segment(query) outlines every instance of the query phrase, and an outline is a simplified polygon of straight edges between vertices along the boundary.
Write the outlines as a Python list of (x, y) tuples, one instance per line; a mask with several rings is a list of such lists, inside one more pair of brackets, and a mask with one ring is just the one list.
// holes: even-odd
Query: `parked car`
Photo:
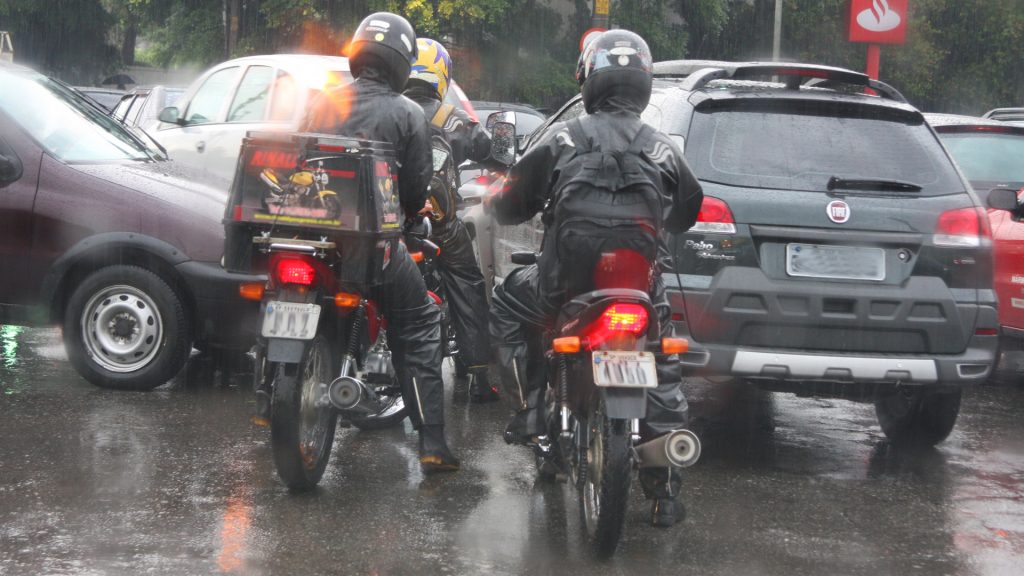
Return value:
[(0, 184), (0, 324), (62, 325), (65, 345), (71, 364), (88, 380), (104, 388), (149, 389), (164, 383), (181, 369), (193, 348), (235, 347), (249, 340), (256, 312), (237, 297), (238, 283), (254, 278), (226, 273), (220, 265), (224, 244), (222, 220), (228, 187), (199, 185), (196, 173), (169, 161), (76, 92), (47, 77), (20, 66), (0, 65)]
[(117, 120), (130, 128), (141, 128), (148, 132), (153, 130), (159, 122), (158, 117), (159, 113), (166, 107), (174, 105), (184, 92), (185, 88), (171, 87), (158, 85), (151, 87), (136, 88), (121, 97), (111, 114)]
[(983, 118), (1005, 122), (1018, 125), (1024, 125), (1024, 108), (998, 108), (989, 111), (983, 115)]
[[(992, 190), (1008, 189), (1017, 194), (1018, 202), (1024, 199), (1024, 126), (971, 117), (940, 114), (925, 114), (926, 119), (935, 129), (971, 184), (982, 203), (986, 203)], [(1004, 348), (1024, 348), (1024, 224), (1021, 210), (1013, 211), (989, 209), (988, 214), (993, 236), (994, 272), (994, 284), (999, 302), (999, 317)]]
[(111, 113), (125, 93), (124, 90), (96, 87), (89, 87), (80, 86), (72, 88), (98, 105), (105, 111)]
[[(991, 236), (984, 210), (923, 118), (895, 89), (855, 71), (807, 64), (706, 63), (680, 61), (657, 63), (654, 94), (642, 118), (677, 141), (704, 188), (705, 200), (696, 226), (671, 240), (676, 273), (665, 274), (677, 332), (691, 342), (681, 361), (691, 373), (727, 376), (770, 390), (874, 402), (880, 427), (892, 441), (934, 444), (946, 438), (956, 423), (963, 387), (984, 381), (993, 367), (997, 344), (996, 298), (992, 289)], [(482, 259), (495, 282), (511, 271), (510, 252), (538, 249), (543, 230), (539, 218), (515, 227), (490, 227), (474, 210)], [(586, 113), (578, 96), (557, 112), (525, 144), (526, 150), (556, 124)]]

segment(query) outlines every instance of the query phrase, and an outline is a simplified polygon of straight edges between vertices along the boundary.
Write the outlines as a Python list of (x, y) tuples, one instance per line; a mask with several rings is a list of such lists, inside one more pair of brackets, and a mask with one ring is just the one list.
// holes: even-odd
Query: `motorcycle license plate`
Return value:
[(304, 340), (311, 340), (316, 334), (321, 306), (314, 304), (310, 304), (270, 301), (266, 306), (262, 326), (262, 336), (270, 338), (282, 338)]
[(649, 352), (625, 351), (594, 351), (593, 358), (594, 381), (597, 386), (606, 387), (648, 388), (657, 386), (657, 377), (655, 359), (653, 354)]

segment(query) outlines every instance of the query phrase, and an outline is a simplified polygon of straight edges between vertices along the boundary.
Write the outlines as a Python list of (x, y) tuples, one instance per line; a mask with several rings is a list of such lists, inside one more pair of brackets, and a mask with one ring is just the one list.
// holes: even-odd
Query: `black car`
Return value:
[[(693, 374), (725, 376), (773, 390), (874, 402), (881, 427), (891, 440), (933, 444), (944, 440), (956, 423), (963, 386), (985, 381), (996, 355), (998, 322), (992, 280), (991, 235), (983, 208), (924, 119), (895, 89), (854, 71), (815, 65), (676, 61), (655, 64), (655, 91), (643, 119), (678, 141), (706, 196), (696, 226), (671, 240), (676, 271), (666, 276), (678, 332), (691, 342), (681, 361)], [(536, 249), (542, 227), (537, 219), (522, 226), (489, 228), (480, 248), (496, 282), (510, 271), (509, 252)], [(526, 142), (527, 147), (554, 124), (585, 113), (579, 96), (568, 103)]]

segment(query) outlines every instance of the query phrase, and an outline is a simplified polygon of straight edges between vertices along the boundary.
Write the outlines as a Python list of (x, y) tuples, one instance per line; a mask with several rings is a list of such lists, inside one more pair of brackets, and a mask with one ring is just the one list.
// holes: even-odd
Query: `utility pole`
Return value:
[(9, 32), (5, 31), (0, 31), (0, 61), (13, 62), (14, 52), (13, 43)]
[(592, 5), (592, 19), (591, 28), (601, 28), (605, 29), (609, 28), (609, 8), (610, 0), (593, 0)]
[(782, 16), (782, 10), (783, 0), (775, 0), (773, 44), (772, 59), (777, 62), (780, 61), (781, 53), (781, 38)]

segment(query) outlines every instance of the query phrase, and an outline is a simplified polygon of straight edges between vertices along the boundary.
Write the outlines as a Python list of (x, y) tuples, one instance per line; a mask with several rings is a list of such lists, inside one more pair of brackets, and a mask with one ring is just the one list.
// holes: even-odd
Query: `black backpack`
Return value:
[(593, 278), (602, 254), (624, 249), (640, 255), (653, 266), (656, 260), (663, 217), (663, 199), (659, 186), (651, 177), (657, 173), (643, 155), (643, 147), (654, 132), (653, 128), (644, 123), (625, 150), (606, 151), (593, 148), (585, 126), (577, 118), (566, 124), (576, 149), (575, 156), (562, 168), (544, 215), (548, 228), (540, 261), (543, 277), (551, 281), (558, 278), (560, 286), (548, 286), (548, 290), (567, 291), (569, 296), (594, 289)]

